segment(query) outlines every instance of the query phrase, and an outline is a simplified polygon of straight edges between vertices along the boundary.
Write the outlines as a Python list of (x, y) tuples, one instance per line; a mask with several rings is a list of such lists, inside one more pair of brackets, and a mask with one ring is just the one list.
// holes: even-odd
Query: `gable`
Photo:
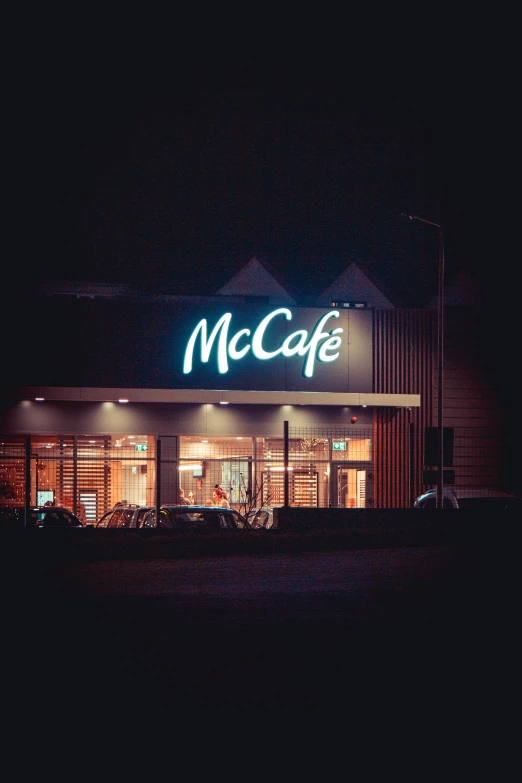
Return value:
[[(475, 306), (480, 304), (482, 300), (482, 293), (479, 285), (466, 271), (461, 271), (454, 279), (451, 283), (445, 285), (444, 292), (444, 306)], [(438, 294), (426, 305), (426, 309), (434, 309), (438, 307)]]
[(220, 295), (263, 296), (269, 297), (270, 302), (274, 304), (279, 304), (296, 305), (295, 301), (284, 288), (265, 268), (256, 258), (252, 258), (246, 265), (223, 286), (216, 293)]
[(393, 305), (359, 268), (354, 262), (316, 298), (316, 306), (329, 306), (332, 301), (361, 301), (366, 302), (368, 308), (383, 309), (395, 309)]

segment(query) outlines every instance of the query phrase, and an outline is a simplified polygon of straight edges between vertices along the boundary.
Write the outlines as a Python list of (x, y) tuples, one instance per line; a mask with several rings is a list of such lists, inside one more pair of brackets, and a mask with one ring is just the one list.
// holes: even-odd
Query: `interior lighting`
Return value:
[(129, 401), (128, 399), (122, 398), (117, 401), (120, 403), (128, 403)]
[(220, 401), (220, 403), (218, 404), (223, 405), (227, 405), (230, 403), (227, 401)]
[(46, 399), (43, 397), (37, 397), (36, 396), (35, 401), (43, 401)]
[(180, 471), (201, 469), (203, 464), (199, 463), (191, 463), (189, 464), (185, 464), (179, 465), (179, 469)]

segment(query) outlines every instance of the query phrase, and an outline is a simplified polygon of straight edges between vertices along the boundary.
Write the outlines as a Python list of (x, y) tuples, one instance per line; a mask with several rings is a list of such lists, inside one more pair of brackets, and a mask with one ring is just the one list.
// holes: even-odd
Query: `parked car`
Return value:
[[(513, 494), (487, 488), (460, 488), (456, 490), (451, 487), (443, 487), (443, 508), (479, 509), (496, 511), (501, 510), (509, 511), (514, 510), (522, 510), (522, 498)], [(414, 508), (436, 508), (436, 489), (430, 489), (417, 497), (414, 503)]]
[(262, 507), (262, 508), (251, 510), (245, 516), (254, 529), (262, 528), (263, 529), (271, 529), (274, 525), (273, 508), (269, 507)]
[(30, 510), (30, 526), (41, 528), (83, 528), (87, 527), (76, 514), (64, 507), (56, 506), (44, 506), (40, 507), (32, 507)]
[(244, 516), (235, 509), (215, 506), (173, 505), (161, 505), (159, 512), (159, 524), (158, 522), (155, 508), (152, 509), (140, 519), (136, 521), (136, 527), (143, 528), (158, 528), (172, 530), (192, 531), (201, 530), (209, 531), (218, 530), (238, 530), (251, 529), (251, 525)]
[(26, 526), (25, 521), (25, 509), (23, 506), (9, 507), (4, 507), (0, 509), (0, 527), (35, 527), (39, 528), (46, 527), (76, 528), (93, 527), (83, 523), (77, 515), (65, 507), (48, 505), (44, 506), (34, 506), (29, 509), (29, 514)]
[(130, 504), (126, 505), (117, 505), (103, 515), (97, 522), (96, 527), (105, 528), (134, 528), (142, 526), (139, 523), (143, 518), (152, 508), (151, 506), (143, 506), (136, 504)]

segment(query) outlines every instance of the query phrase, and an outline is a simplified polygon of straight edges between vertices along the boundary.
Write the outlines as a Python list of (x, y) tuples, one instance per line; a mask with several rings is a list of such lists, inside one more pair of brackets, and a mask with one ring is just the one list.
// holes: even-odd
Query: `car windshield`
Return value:
[(266, 528), (269, 526), (270, 518), (270, 512), (265, 509), (259, 509), (249, 512), (247, 515), (247, 519), (253, 528)]
[(134, 508), (122, 508), (114, 512), (113, 516), (110, 521), (109, 527), (129, 527), (133, 518)]
[(134, 525), (134, 527), (141, 527), (142, 522), (144, 518), (151, 510), (149, 507), (143, 507), (138, 510), (135, 517), (136, 521)]
[(227, 520), (232, 520), (234, 525), (238, 529), (245, 529), (245, 522), (241, 516), (236, 510), (232, 509), (230, 512), (224, 515)]

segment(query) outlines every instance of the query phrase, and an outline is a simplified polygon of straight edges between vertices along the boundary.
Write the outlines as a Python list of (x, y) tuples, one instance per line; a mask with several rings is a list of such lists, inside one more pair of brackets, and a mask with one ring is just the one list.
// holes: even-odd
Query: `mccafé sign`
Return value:
[(189, 337), (184, 354), (183, 373), (188, 376), (193, 370), (195, 357), (202, 363), (208, 363), (212, 355), (216, 358), (219, 373), (225, 375), (229, 370), (231, 362), (239, 362), (249, 356), (261, 361), (269, 361), (278, 356), (290, 358), (302, 359), (302, 376), (312, 379), (316, 361), (323, 363), (335, 362), (339, 356), (344, 328), (340, 326), (335, 327), (334, 319), (338, 319), (340, 314), (338, 310), (331, 310), (319, 318), (311, 330), (298, 329), (279, 339), (276, 334), (282, 320), (292, 321), (292, 311), (283, 307), (272, 311), (261, 320), (255, 328), (241, 328), (237, 330), (232, 328), (232, 313), (227, 312), (218, 319), (211, 331), (206, 318), (201, 319)]

